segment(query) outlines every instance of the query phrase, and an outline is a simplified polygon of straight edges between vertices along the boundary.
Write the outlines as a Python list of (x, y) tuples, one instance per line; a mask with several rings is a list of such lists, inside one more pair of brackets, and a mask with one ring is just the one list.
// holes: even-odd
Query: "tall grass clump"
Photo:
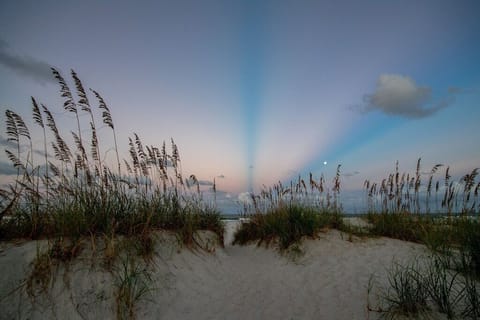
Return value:
[(153, 280), (147, 270), (142, 266), (136, 263), (131, 256), (127, 255), (121, 262), (119, 267), (115, 268), (114, 273), (114, 285), (116, 289), (115, 295), (117, 306), (117, 319), (135, 319), (135, 311), (138, 306), (138, 303), (154, 290), (153, 285)]
[(264, 243), (269, 244), (275, 240), (279, 240), (279, 245), (282, 250), (286, 249), (291, 245), (298, 242), (304, 237), (309, 237), (314, 238), (321, 229), (338, 225), (340, 218), (337, 213), (326, 212), (318, 212), (313, 208), (291, 204), (284, 207), (280, 207), (265, 214), (256, 214), (250, 217), (250, 221), (243, 223), (241, 227), (235, 234), (234, 244), (245, 244), (251, 241), (258, 241), (259, 244)]
[(382, 236), (420, 243), (424, 244), (435, 253), (448, 258), (452, 267), (480, 279), (480, 220), (476, 217), (446, 217), (400, 213), (370, 213), (366, 216), (371, 225), (369, 232), (370, 234)]
[[(30, 128), (21, 116), (12, 110), (5, 112), (6, 132), (10, 147), (4, 150), (16, 171), (14, 181), (0, 191), (0, 239), (9, 239), (17, 237), (37, 238), (44, 237), (69, 237), (77, 239), (83, 236), (120, 234), (131, 236), (155, 229), (167, 229), (184, 233), (183, 239), (188, 244), (191, 234), (200, 229), (208, 229), (223, 237), (223, 226), (216, 206), (203, 200), (198, 181), (193, 174), (186, 180), (182, 175), (179, 151), (172, 138), (169, 149), (165, 142), (159, 147), (145, 144), (135, 132), (128, 142), (129, 159), (120, 159), (117, 143), (116, 131), (110, 110), (102, 96), (95, 90), (87, 91), (75, 72), (71, 71), (75, 89), (71, 90), (69, 85), (58, 70), (51, 69), (58, 82), (65, 112), (72, 115), (71, 131), (66, 134), (62, 131), (69, 126), (63, 119), (61, 128), (49, 107), (32, 98), (32, 119), (40, 134)], [(112, 149), (100, 143), (96, 113), (100, 113), (100, 120), (111, 133), (114, 143), (115, 159), (106, 159), (106, 151)], [(98, 109), (92, 105), (90, 94), (97, 103)], [(42, 140), (40, 144), (31, 137), (35, 136)], [(113, 162), (115, 169), (109, 168)]]
[(443, 260), (437, 257), (430, 261), (428, 268), (423, 277), (428, 289), (429, 294), (432, 300), (440, 312), (445, 314), (449, 319), (453, 319), (455, 315), (455, 307), (464, 297), (464, 290), (466, 289), (460, 287), (458, 281), (459, 273), (455, 271), (448, 269), (445, 265)]
[(394, 319), (399, 316), (416, 317), (423, 315), (429, 308), (427, 304), (428, 294), (427, 286), (424, 282), (421, 274), (418, 269), (418, 262), (413, 263), (405, 266), (395, 263), (389, 271), (387, 277), (389, 286), (382, 296), (383, 300), (383, 306), (382, 310), (384, 318), (390, 319)]
[(437, 235), (434, 237), (439, 238), (435, 241), (436, 246), (432, 246), (429, 242), (425, 242), (433, 252), (443, 257), (449, 267), (458, 271), (475, 279), (480, 279), (480, 220), (473, 218), (465, 218), (459, 217), (443, 225), (442, 228), (436, 231)]
[(457, 248), (460, 262), (459, 264), (462, 271), (471, 275), (476, 279), (480, 279), (480, 220), (476, 219), (459, 219), (454, 226), (454, 231), (456, 234), (457, 241), (453, 243), (454, 248)]
[(423, 215), (403, 213), (389, 213), (383, 212), (381, 213), (368, 213), (366, 216), (367, 221), (371, 224), (371, 228), (369, 230), (370, 234), (375, 235), (388, 237), (407, 241), (418, 242), (424, 242), (426, 236), (430, 234), (436, 223), (433, 217), (427, 215)]
[(412, 262), (405, 264), (395, 263), (388, 270), (387, 274), (388, 284), (386, 288), (382, 288), (380, 296), (381, 298), (380, 307), (372, 310), (382, 313), (382, 318), (393, 319), (405, 317), (430, 319), (437, 318), (441, 314), (448, 319), (479, 319), (479, 305), (480, 287), (478, 282), (468, 275), (450, 268), (448, 262), (442, 256), (431, 255), (423, 257), (418, 257)]
[(246, 209), (249, 220), (243, 223), (234, 236), (234, 244), (245, 244), (251, 241), (258, 241), (258, 244), (264, 243), (268, 244), (277, 239), (281, 250), (285, 250), (293, 244), (299, 243), (303, 237), (315, 237), (320, 230), (326, 228), (339, 228), (343, 225), (341, 214), (341, 206), (339, 202), (340, 182), (340, 166), (338, 166), (336, 175), (333, 181), (333, 186), (330, 191), (326, 186), (323, 174), (317, 182), (311, 173), (308, 185), (300, 176), (296, 182), (292, 181), (288, 187), (279, 182), (270, 188), (264, 188), (259, 195), (251, 194), (251, 205)]
[(426, 213), (445, 214), (449, 215), (456, 214), (470, 215), (479, 213), (480, 209), (479, 193), (480, 189), (480, 181), (477, 181), (478, 173), (478, 168), (473, 169), (471, 172), (464, 175), (457, 182), (453, 180), (451, 174), (450, 167), (446, 167), (443, 179), (436, 178), (439, 174), (439, 170), (443, 167), (443, 164), (437, 164), (432, 167), (430, 171), (424, 172), (421, 168), (421, 157), (417, 161), (416, 169), (414, 173), (400, 173), (398, 161), (396, 163), (394, 173), (389, 173), (387, 177), (383, 179), (379, 183), (365, 180), (364, 184), (364, 188), (367, 199), (368, 211), (375, 213)]

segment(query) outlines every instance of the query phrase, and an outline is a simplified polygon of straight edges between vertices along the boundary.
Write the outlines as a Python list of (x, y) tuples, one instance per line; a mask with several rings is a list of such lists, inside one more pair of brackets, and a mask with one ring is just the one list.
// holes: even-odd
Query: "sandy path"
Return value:
[(215, 255), (209, 256), (187, 252), (172, 257), (165, 271), (169, 273), (170, 284), (166, 286), (153, 313), (145, 312), (143, 316), (160, 315), (162, 319), (358, 319), (377, 318), (376, 314), (366, 312), (367, 288), (370, 277), (374, 272), (379, 282), (385, 282), (385, 268), (391, 265), (392, 260), (404, 261), (425, 252), (424, 246), (385, 238), (347, 241), (348, 237), (337, 231), (330, 231), (316, 240), (306, 240), (303, 245), (304, 255), (294, 261), (272, 249), (251, 245), (243, 247), (227, 245), (224, 250), (217, 250)]

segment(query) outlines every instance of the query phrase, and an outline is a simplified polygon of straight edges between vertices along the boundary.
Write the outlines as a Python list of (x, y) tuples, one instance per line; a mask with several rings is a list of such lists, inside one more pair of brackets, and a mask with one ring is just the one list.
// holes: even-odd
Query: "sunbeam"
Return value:
[(240, 56), (242, 60), (240, 64), (241, 68), (241, 99), (244, 111), (246, 149), (247, 181), (247, 187), (249, 191), (253, 191), (255, 180), (256, 154), (257, 152), (257, 135), (259, 120), (261, 115), (262, 97), (264, 54), (264, 36), (263, 38), (264, 27), (263, 22), (265, 18), (264, 11), (260, 4), (254, 1), (246, 1), (243, 13), (245, 22), (241, 30), (240, 38), (242, 55)]

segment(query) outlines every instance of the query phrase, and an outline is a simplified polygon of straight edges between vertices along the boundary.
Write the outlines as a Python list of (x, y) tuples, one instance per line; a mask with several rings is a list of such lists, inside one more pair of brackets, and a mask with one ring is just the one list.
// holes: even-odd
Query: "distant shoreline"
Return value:
[[(220, 216), (222, 220), (237, 220), (244, 217), (249, 215), (234, 213), (236, 214), (233, 214), (221, 212)], [(366, 216), (369, 212), (359, 213), (355, 213), (341, 212), (342, 216), (347, 217), (362, 217)], [(447, 217), (450, 215), (446, 213), (420, 213), (420, 215), (435, 217)], [(455, 213), (451, 213), (450, 216), (454, 217), (462, 215), (462, 213), (457, 212)], [(469, 216), (473, 216), (475, 215), (469, 214), (467, 215)], [(414, 215), (416, 215), (413, 213), (408, 213)]]

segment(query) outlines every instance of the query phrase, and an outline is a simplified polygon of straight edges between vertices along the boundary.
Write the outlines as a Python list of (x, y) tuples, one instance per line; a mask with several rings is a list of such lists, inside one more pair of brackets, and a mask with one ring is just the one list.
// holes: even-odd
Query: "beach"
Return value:
[[(386, 284), (387, 269), (394, 261), (405, 262), (426, 252), (424, 245), (386, 238), (356, 238), (335, 230), (327, 230), (319, 233), (316, 239), (305, 239), (298, 249), (282, 253), (272, 244), (268, 247), (262, 245), (232, 246), (231, 239), (240, 221), (226, 221), (225, 247), (215, 244), (214, 235), (207, 232), (200, 235), (199, 242), (204, 248), (187, 249), (179, 246), (173, 235), (160, 232), (157, 237), (154, 255), (146, 266), (151, 272), (150, 290), (135, 306), (136, 319), (377, 319), (380, 315), (376, 312), (369, 312), (367, 306), (368, 300), (373, 309), (378, 302), (375, 291)], [(26, 295), (24, 287), (14, 291), (27, 277), (38, 246), (46, 245), (44, 240), (37, 243), (32, 241), (18, 244), (2, 243), (0, 257), (0, 290), (2, 319), (46, 319), (57, 318), (82, 319), (115, 318), (116, 312), (115, 287), (115, 272), (106, 271), (86, 243), (81, 255), (67, 266), (58, 266), (49, 290), (33, 298)], [(367, 299), (369, 283), (376, 286)]]

